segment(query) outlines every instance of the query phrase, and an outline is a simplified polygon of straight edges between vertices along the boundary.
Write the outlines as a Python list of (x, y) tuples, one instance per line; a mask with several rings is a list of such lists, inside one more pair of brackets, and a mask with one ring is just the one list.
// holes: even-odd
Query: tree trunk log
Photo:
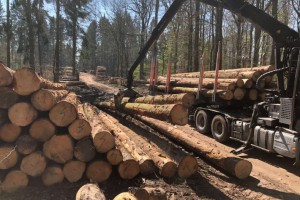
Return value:
[(156, 129), (168, 137), (178, 142), (182, 145), (200, 155), (207, 158), (216, 165), (225, 171), (235, 176), (240, 179), (244, 179), (248, 177), (252, 170), (252, 164), (248, 161), (240, 158), (230, 153), (228, 153), (223, 150), (218, 149), (214, 146), (211, 146), (207, 144), (185, 132), (177, 129), (167, 123), (157, 120), (142, 116), (139, 116), (139, 118), (150, 126)]
[(9, 108), (8, 112), (8, 116), (11, 122), (14, 124), (18, 126), (27, 126), (29, 125), (37, 118), (38, 114), (34, 107), (30, 104), (25, 102), (15, 103), (12, 107)]
[(29, 131), (30, 136), (36, 140), (40, 142), (45, 142), (49, 140), (54, 134), (55, 136), (56, 128), (50, 120), (45, 118), (41, 118), (39, 119), (38, 119), (31, 124)]
[(82, 178), (86, 168), (86, 164), (84, 162), (76, 160), (71, 160), (64, 165), (63, 170), (64, 176), (70, 183), (74, 183), (78, 181)]
[(4, 86), (8, 86), (12, 84), (13, 82), (13, 77), (14, 71), (3, 64), (1, 62), (0, 67), (0, 87)]
[(22, 131), (21, 127), (15, 125), (9, 122), (7, 123), (6, 123), (0, 127), (0, 140), (5, 141), (3, 142), (10, 143), (15, 142), (20, 135)]
[(134, 195), (128, 192), (125, 192), (121, 193), (115, 197), (114, 198), (113, 200), (138, 200)]
[[(137, 114), (155, 118), (158, 119), (168, 121), (174, 124), (181, 125), (186, 125), (188, 122), (188, 109), (182, 105), (178, 104), (156, 105), (147, 104), (135, 103), (126, 103), (122, 104), (120, 109), (124, 111), (125, 112), (132, 114)], [(108, 102), (102, 102), (98, 104), (101, 107), (109, 109), (115, 109), (115, 107), (114, 103)]]
[(68, 127), (69, 133), (74, 139), (79, 140), (80, 140), (88, 136), (90, 136), (92, 129), (91, 125), (90, 124), (85, 115), (82, 104), (80, 104), (77, 106), (78, 118), (74, 121), (73, 121), (71, 125)]
[(91, 163), (90, 163), (87, 168), (86, 172), (86, 176), (91, 180), (98, 183), (105, 181), (109, 178), (112, 172), (112, 168), (110, 164), (104, 161), (95, 161)]
[(151, 199), (160, 200), (167, 200), (166, 191), (163, 189), (159, 187), (160, 188), (154, 188), (147, 187), (143, 188), (140, 188), (136, 191), (134, 195), (140, 200), (153, 200)]
[(74, 149), (74, 145), (72, 140), (70, 136), (68, 135), (54, 135), (51, 139), (44, 143), (43, 148), (43, 152), (45, 156), (49, 159), (54, 161), (58, 163), (64, 164), (65, 163), (73, 158)]
[(106, 157), (109, 163), (114, 166), (117, 165), (118, 165), (123, 161), (123, 157), (122, 153), (119, 148), (115, 148), (117, 149), (113, 149), (108, 152), (107, 151)]
[(54, 185), (60, 183), (62, 183), (64, 179), (64, 174), (62, 168), (58, 165), (54, 165), (46, 168), (42, 175), (42, 181), (45, 186), (49, 186)]
[(246, 94), (245, 90), (240, 88), (236, 88), (236, 90), (234, 92), (234, 99), (237, 100), (243, 100)]
[(100, 189), (97, 184), (93, 184), (89, 183), (91, 184), (86, 184), (84, 185), (77, 191), (76, 196), (76, 200), (106, 200), (106, 198), (102, 191)]
[(56, 90), (40, 89), (40, 90), (36, 92), (31, 96), (31, 100), (32, 104), (37, 110), (42, 111), (49, 111), (53, 106), (64, 98), (68, 95), (69, 91), (65, 90)]
[(93, 142), (97, 152), (101, 153), (105, 153), (114, 148), (115, 144), (115, 139), (113, 135), (104, 127), (101, 121), (101, 117), (99, 117), (99, 113), (97, 108), (94, 107), (89, 104), (84, 104), (83, 106), (84, 112), (86, 116), (92, 127), (91, 136), (92, 134)]
[(93, 160), (95, 158), (96, 154), (96, 150), (91, 139), (89, 138), (85, 138), (77, 142), (74, 148), (74, 155), (77, 160), (84, 162), (89, 162)]
[(191, 93), (185, 93), (181, 94), (172, 94), (160, 95), (152, 96), (140, 97), (133, 100), (132, 101), (128, 98), (123, 98), (122, 102), (126, 103), (129, 102), (139, 103), (154, 104), (177, 104), (181, 104), (186, 107), (189, 108), (194, 105), (195, 101), (195, 95)]
[(29, 135), (27, 134), (23, 134), (17, 139), (16, 144), (17, 147), (16, 148), (19, 153), (24, 155), (28, 155), (34, 152), (36, 149), (38, 145), (38, 142)]
[(35, 177), (42, 175), (42, 174), (46, 168), (47, 163), (46, 159), (43, 155), (42, 152), (37, 151), (30, 154), (23, 158), (21, 164), (20, 169), (25, 173), (30, 176)]
[(6, 145), (4, 146), (0, 146), (0, 170), (4, 170), (9, 169), (13, 167), (17, 164), (19, 156), (16, 150), (16, 147), (10, 145)]
[(1, 190), (4, 192), (10, 192), (8, 193), (14, 192), (18, 190), (23, 189), (27, 187), (29, 183), (29, 179), (27, 175), (23, 172), (18, 170), (12, 170), (14, 171), (10, 171), (6, 176), (4, 180), (1, 184)]
[(77, 117), (77, 107), (78, 101), (77, 103), (77, 98), (76, 94), (72, 93), (69, 93), (63, 100), (59, 102), (50, 110), (49, 115), (50, 120), (57, 126), (62, 127), (66, 127), (72, 123)]
[(7, 109), (13, 105), (17, 102), (19, 98), (18, 94), (14, 92), (11, 88), (5, 87), (0, 87), (0, 109)]

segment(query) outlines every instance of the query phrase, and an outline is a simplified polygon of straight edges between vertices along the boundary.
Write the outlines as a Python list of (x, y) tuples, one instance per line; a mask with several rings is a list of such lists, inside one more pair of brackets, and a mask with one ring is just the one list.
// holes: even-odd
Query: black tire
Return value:
[(212, 118), (212, 117), (211, 113), (208, 112), (203, 110), (199, 110), (201, 111), (197, 112), (195, 120), (195, 125), (197, 130), (201, 133), (206, 134), (210, 134), (211, 131), (210, 126)]
[(228, 130), (228, 125), (224, 117), (220, 115), (216, 115), (213, 119), (211, 125), (211, 132), (215, 140), (216, 140), (221, 143), (224, 143), (228, 141), (230, 136), (230, 134)]

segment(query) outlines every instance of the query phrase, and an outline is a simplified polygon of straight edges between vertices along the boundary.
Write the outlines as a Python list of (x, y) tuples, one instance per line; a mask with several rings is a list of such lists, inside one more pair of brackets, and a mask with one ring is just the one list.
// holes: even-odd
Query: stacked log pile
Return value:
[[(246, 100), (255, 101), (264, 95), (259, 92), (256, 88), (257, 80), (260, 76), (266, 72), (273, 70), (275, 68), (270, 65), (268, 66), (264, 66), (251, 68), (229, 69), (219, 71), (216, 96), (220, 98), (219, 99), (228, 101), (233, 100), (239, 100), (237, 101)], [(170, 92), (173, 93), (188, 93), (186, 92), (197, 93), (198, 91), (198, 87), (200, 72), (193, 72), (191, 73), (180, 73), (172, 75), (170, 82)], [(203, 87), (200, 93), (204, 98), (208, 98), (212, 97), (215, 79), (215, 71), (204, 71)], [(159, 76), (158, 81), (157, 90), (162, 92), (166, 92), (166, 77)], [(267, 76), (261, 81), (259, 83), (260, 88), (272, 87), (272, 76)]]
[(79, 81), (79, 74), (77, 70), (75, 70), (74, 74), (73, 72), (73, 68), (71, 67), (64, 67), (60, 75), (60, 80), (63, 81)]
[(102, 66), (97, 66), (96, 71), (96, 76), (97, 80), (103, 81), (108, 79), (107, 73), (106, 71), (106, 67)]
[[(1, 97), (0, 104), (0, 169), (5, 171), (6, 176), (0, 185), (0, 189), (5, 192), (12, 192), (25, 187), (30, 183), (30, 177), (39, 177), (45, 186), (50, 186), (66, 180), (72, 183), (76, 182), (86, 176), (89, 180), (99, 183), (107, 180), (114, 171), (114, 165), (120, 177), (125, 180), (132, 179), (140, 174), (147, 175), (159, 171), (162, 177), (171, 178), (177, 175), (183, 178), (187, 178), (195, 172), (195, 158), (189, 161), (194, 167), (187, 172), (185, 168), (181, 167), (184, 157), (180, 159), (169, 156), (162, 150), (142, 138), (135, 132), (125, 127), (115, 118), (86, 103), (82, 104), (74, 93), (68, 91), (65, 84), (55, 84), (38, 76), (32, 69), (22, 68), (14, 71), (0, 64), (0, 93)], [(169, 115), (166, 111), (165, 117)]]

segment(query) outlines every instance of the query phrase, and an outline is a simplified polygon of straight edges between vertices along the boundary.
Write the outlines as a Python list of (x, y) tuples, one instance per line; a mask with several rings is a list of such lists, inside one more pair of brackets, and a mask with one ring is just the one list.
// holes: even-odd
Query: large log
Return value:
[(42, 175), (42, 181), (45, 186), (49, 186), (54, 185), (60, 183), (62, 183), (64, 179), (64, 174), (62, 168), (58, 165), (53, 165), (46, 168)]
[(15, 103), (12, 107), (9, 108), (8, 112), (8, 116), (11, 122), (16, 125), (19, 126), (27, 126), (29, 125), (37, 118), (38, 114), (36, 110), (31, 104), (25, 102)]
[(148, 155), (144, 153), (144, 151), (133, 142), (130, 137), (128, 137), (121, 127), (121, 125), (117, 120), (110, 116), (102, 112), (101, 111), (100, 115), (105, 125), (115, 136), (132, 156), (139, 163), (141, 172), (143, 174), (150, 174), (154, 172), (154, 166), (153, 162)]
[(125, 192), (121, 193), (115, 197), (114, 198), (113, 200), (138, 200), (134, 195), (128, 192)]
[(14, 171), (10, 171), (6, 176), (3, 182), (1, 183), (0, 187), (3, 192), (14, 192), (18, 190), (23, 189), (28, 186), (29, 182), (29, 178), (28, 177), (24, 172), (17, 170), (12, 170)]
[(76, 196), (76, 200), (106, 200), (106, 198), (102, 191), (100, 189), (97, 184), (95, 184), (89, 183), (84, 185), (77, 191)]
[(195, 101), (195, 95), (191, 93), (184, 93), (180, 94), (169, 94), (163, 95), (149, 96), (141, 97), (131, 100), (128, 98), (123, 98), (122, 102), (126, 103), (129, 102), (141, 103), (152, 104), (181, 104), (184, 106), (189, 108), (194, 105)]
[[(182, 105), (180, 104), (155, 105), (139, 103), (123, 103), (120, 108), (122, 110), (130, 114), (137, 114), (145, 116), (152, 117), (157, 119), (164, 120), (168, 121), (174, 124), (181, 125), (186, 125), (188, 122), (188, 109)], [(115, 107), (114, 103), (108, 102), (101, 102), (97, 105), (103, 108), (111, 109), (115, 109)]]
[(248, 89), (253, 87), (254, 83), (252, 80), (253, 79), (242, 79), (244, 83), (244, 87)]
[(38, 143), (38, 142), (29, 135), (27, 134), (23, 134), (17, 139), (16, 144), (17, 147), (16, 148), (19, 153), (23, 155), (28, 155), (35, 151), (37, 149)]
[(110, 164), (104, 161), (98, 160), (99, 161), (95, 161), (89, 164), (86, 171), (86, 176), (91, 180), (98, 183), (102, 182), (108, 179), (110, 176), (112, 172), (112, 168)]
[(37, 110), (42, 111), (49, 111), (53, 106), (64, 98), (66, 97), (69, 92), (66, 90), (54, 90), (44, 89), (40, 89), (40, 90), (36, 92), (31, 96), (31, 100), (32, 104)]
[[(230, 90), (225, 90), (227, 91), (221, 90), (217, 90), (216, 95), (218, 97), (221, 99), (226, 100), (228, 101), (233, 99), (234, 97), (234, 93)], [(214, 90), (202, 90), (201, 93), (203, 96), (211, 98), (213, 96), (214, 92)], [(241, 88), (236, 88), (236, 90), (239, 89)]]
[(22, 171), (28, 175), (34, 177), (36, 177), (42, 175), (42, 174), (46, 168), (47, 163), (46, 159), (43, 155), (42, 152), (37, 151), (28, 155), (23, 158), (20, 167), (21, 171)]
[(240, 179), (244, 179), (248, 177), (252, 170), (252, 164), (248, 161), (238, 157), (230, 153), (223, 151), (225, 150), (218, 149), (214, 146), (211, 146), (185, 132), (180, 130), (169, 124), (161, 121), (142, 116), (138, 116), (138, 118), (145, 122), (150, 126), (159, 131), (168, 137), (171, 138), (182, 145), (200, 155), (206, 158), (219, 167), (230, 174), (235, 176)]
[(6, 145), (4, 146), (0, 146), (0, 170), (2, 170), (9, 169), (13, 167), (17, 164), (19, 156), (18, 155), (17, 150), (16, 152), (16, 147), (10, 145)]
[(233, 95), (235, 100), (243, 100), (246, 94), (245, 90), (241, 88), (236, 88)]
[(65, 127), (71, 124), (77, 117), (77, 103), (78, 105), (77, 97), (75, 93), (69, 93), (63, 100), (59, 102), (50, 110), (49, 115), (50, 120), (57, 126), (61, 127)]
[(82, 104), (79, 104), (77, 107), (78, 117), (75, 121), (74, 120), (68, 128), (69, 133), (74, 139), (79, 140), (80, 140), (90, 135), (92, 130), (92, 128), (88, 120), (85, 115)]
[(54, 161), (58, 163), (64, 164), (65, 163), (73, 158), (74, 149), (74, 145), (72, 140), (70, 136), (68, 135), (54, 135), (51, 139), (44, 143), (43, 148), (43, 152), (45, 156), (49, 159)]
[(83, 106), (84, 112), (86, 116), (92, 127), (91, 135), (93, 139), (93, 143), (95, 147), (97, 152), (101, 153), (105, 153), (114, 148), (115, 146), (115, 139), (113, 135), (104, 127), (100, 119), (98, 109), (94, 107), (89, 104), (84, 104)]
[(36, 140), (40, 142), (45, 142), (49, 140), (54, 134), (55, 136), (56, 128), (50, 120), (46, 118), (41, 118), (39, 119), (38, 119), (31, 124), (29, 131), (30, 136)]
[(119, 165), (123, 160), (123, 156), (121, 151), (119, 150), (121, 149), (115, 148), (117, 149), (113, 149), (107, 152), (106, 156), (107, 160), (111, 165), (116, 166), (114, 165)]
[(21, 133), (22, 131), (21, 127), (15, 125), (9, 122), (6, 123), (0, 127), (0, 140), (5, 141), (3, 142), (10, 143), (15, 142)]
[(8, 114), (7, 110), (3, 109), (0, 109), (0, 126), (1, 126), (5, 123), (7, 122)]
[(12, 88), (4, 87), (0, 87), (0, 109), (7, 109), (16, 103), (19, 98), (18, 94), (11, 89)]
[(78, 181), (82, 178), (86, 168), (86, 163), (85, 163), (81, 161), (75, 160), (71, 160), (64, 165), (63, 169), (64, 177), (71, 183), (77, 182)]
[(80, 161), (85, 162), (89, 162), (93, 160), (95, 158), (96, 154), (96, 150), (91, 139), (89, 138), (84, 138), (77, 142), (74, 148), (74, 157)]
[(3, 86), (7, 86), (11, 85), (13, 81), (13, 77), (14, 71), (6, 66), (2, 63), (0, 63), (0, 87)]
[(139, 188), (134, 194), (137, 198), (139, 200), (167, 200), (166, 191), (163, 189), (159, 187), (160, 188), (156, 188), (146, 187), (144, 188)]
[(246, 91), (246, 95), (247, 99), (248, 99), (252, 101), (256, 101), (258, 98), (258, 91), (255, 89), (249, 89)]

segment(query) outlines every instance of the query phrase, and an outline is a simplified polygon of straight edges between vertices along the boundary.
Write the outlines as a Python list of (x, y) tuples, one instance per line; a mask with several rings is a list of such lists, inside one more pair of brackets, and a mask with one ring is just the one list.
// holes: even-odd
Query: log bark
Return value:
[(76, 160), (71, 160), (64, 165), (63, 170), (64, 176), (70, 183), (74, 183), (78, 181), (82, 178), (86, 168), (86, 164), (84, 162)]
[(235, 90), (233, 95), (235, 100), (243, 100), (246, 94), (245, 90), (241, 88), (236, 88), (236, 90)]
[(86, 171), (86, 176), (91, 180), (98, 183), (102, 182), (108, 179), (110, 176), (112, 172), (112, 168), (110, 164), (104, 161), (98, 160), (100, 161), (95, 161), (89, 164)]
[(44, 89), (40, 89), (40, 90), (36, 92), (31, 96), (31, 100), (32, 104), (37, 110), (42, 111), (48, 111), (57, 103), (67, 96), (69, 92), (66, 90), (54, 90)]
[(0, 65), (0, 87), (3, 86), (8, 86), (12, 84), (13, 82), (13, 77), (14, 71), (6, 66), (2, 63)]
[[(227, 100), (228, 101), (233, 99), (234, 97), (234, 93), (232, 91), (228, 90), (224, 91), (225, 90), (217, 90), (216, 94), (217, 96), (218, 97), (223, 100)], [(213, 90), (202, 90), (201, 93), (203, 96), (211, 98), (213, 96), (214, 92)], [(237, 89), (239, 89), (238, 87)]]
[(50, 120), (45, 118), (41, 118), (39, 119), (38, 119), (31, 124), (29, 131), (30, 136), (36, 140), (40, 142), (45, 142), (49, 140), (54, 134), (55, 136), (56, 128)]
[(90, 136), (92, 129), (91, 125), (90, 124), (85, 115), (82, 104), (78, 104), (77, 109), (78, 114), (78, 118), (74, 121), (71, 124), (68, 128), (69, 133), (74, 139), (79, 140), (80, 140), (88, 136)]
[(12, 170), (14, 171), (10, 171), (6, 176), (3, 182), (2, 182), (0, 186), (2, 191), (5, 192), (12, 193), (10, 192), (15, 192), (15, 191), (23, 189), (27, 187), (29, 183), (29, 179), (27, 175), (23, 172), (18, 170)]
[(0, 127), (0, 140), (5, 141), (3, 142), (10, 143), (15, 142), (21, 133), (22, 131), (21, 127), (15, 125), (9, 122), (6, 123)]
[(16, 144), (17, 148), (16, 148), (19, 153), (24, 155), (28, 155), (34, 152), (36, 149), (38, 145), (38, 142), (29, 135), (27, 134), (23, 134), (17, 139)]
[(140, 188), (136, 191), (134, 195), (140, 200), (154, 200), (152, 199), (159, 200), (167, 200), (166, 192), (163, 188), (157, 187), (159, 188), (144, 187), (146, 188)]
[(66, 84), (58, 83), (53, 83), (53, 82), (48, 80), (41, 77), (38, 78), (41, 80), (41, 88), (53, 90), (65, 90), (66, 88)]
[(46, 159), (42, 153), (43, 152), (37, 151), (28, 155), (23, 158), (20, 167), (21, 171), (25, 173), (30, 176), (35, 177), (42, 175), (42, 174), (46, 168), (47, 163)]
[(115, 136), (121, 143), (134, 159), (139, 162), (141, 173), (146, 175), (148, 174), (152, 174), (154, 171), (154, 167), (153, 162), (148, 155), (143, 152), (141, 148), (136, 145), (137, 144), (133, 142), (130, 137), (128, 137), (121, 127), (121, 125), (117, 120), (110, 116), (104, 113), (100, 113), (101, 119), (102, 117), (103, 122), (110, 132), (112, 132)]
[(131, 100), (128, 98), (123, 98), (122, 102), (126, 103), (129, 102), (140, 103), (153, 104), (157, 104), (161, 105), (166, 104), (181, 104), (186, 107), (189, 108), (194, 105), (195, 101), (195, 95), (191, 93), (184, 93), (182, 94), (169, 94), (163, 95), (149, 96), (141, 97)]
[(0, 87), (0, 109), (7, 109), (13, 105), (17, 102), (19, 98), (18, 94), (11, 89), (12, 88), (4, 87)]
[(74, 148), (74, 155), (77, 160), (84, 162), (89, 162), (93, 160), (95, 158), (96, 154), (96, 150), (91, 139), (89, 138), (85, 138), (77, 142)]
[(109, 163), (114, 166), (117, 165), (119, 165), (123, 160), (123, 156), (121, 151), (119, 150), (121, 149), (115, 148), (117, 149), (113, 149), (107, 152), (106, 157)]
[(9, 108), (8, 112), (8, 116), (11, 122), (16, 125), (19, 126), (27, 126), (29, 125), (37, 118), (38, 114), (36, 110), (31, 104), (25, 102), (15, 103), (12, 107)]
[(63, 100), (54, 105), (54, 107), (50, 110), (49, 115), (50, 120), (57, 126), (62, 127), (66, 127), (72, 123), (77, 117), (77, 106), (78, 102), (77, 101), (77, 97), (75, 93), (69, 93)]
[(16, 147), (10, 145), (6, 145), (4, 146), (0, 146), (0, 170), (4, 170), (9, 169), (13, 167), (17, 164), (19, 156), (16, 150)]
[[(125, 103), (123, 104), (122, 104), (120, 109), (130, 114), (137, 114), (146, 116), (162, 120), (168, 121), (174, 124), (181, 125), (186, 125), (188, 122), (188, 109), (182, 105), (178, 104), (177, 104), (156, 105), (137, 103)], [(98, 105), (103, 108), (111, 109), (115, 109), (115, 107), (114, 103), (108, 102), (102, 102), (98, 104)]]
[(95, 184), (89, 183), (84, 185), (77, 191), (76, 196), (76, 200), (106, 200), (106, 198), (102, 191), (100, 189), (97, 184)]
[(167, 123), (146, 117), (142, 116), (137, 117), (150, 126), (159, 131), (168, 137), (171, 138), (185, 147), (206, 158), (219, 167), (225, 171), (236, 177), (240, 179), (244, 179), (248, 177), (252, 170), (252, 164), (248, 161), (240, 158), (230, 153), (225, 152), (224, 150), (218, 149), (214, 146), (210, 146), (209, 144), (204, 143), (200, 140), (198, 138), (194, 137), (189, 134), (174, 127)]
[(90, 123), (92, 128), (91, 135), (93, 139), (93, 143), (95, 147), (97, 152), (101, 153), (105, 153), (114, 148), (115, 146), (115, 139), (113, 135), (104, 127), (101, 121), (101, 117), (99, 117), (99, 113), (97, 108), (94, 107), (89, 104), (84, 104), (83, 106), (84, 112), (87, 118)]
[(45, 186), (49, 186), (54, 185), (60, 183), (62, 183), (64, 179), (64, 174), (62, 168), (58, 165), (53, 165), (46, 168), (42, 175), (42, 181)]
[(72, 140), (70, 136), (68, 135), (54, 135), (51, 139), (44, 143), (43, 148), (43, 152), (46, 157), (51, 160), (56, 161), (54, 162), (59, 163), (63, 164), (72, 159), (73, 158), (74, 150), (74, 145)]
[(113, 200), (138, 200), (134, 195), (128, 192), (125, 192), (121, 193), (115, 197), (114, 198)]
[(258, 98), (258, 93), (256, 89), (248, 89), (246, 93), (246, 98), (252, 101), (256, 101)]

